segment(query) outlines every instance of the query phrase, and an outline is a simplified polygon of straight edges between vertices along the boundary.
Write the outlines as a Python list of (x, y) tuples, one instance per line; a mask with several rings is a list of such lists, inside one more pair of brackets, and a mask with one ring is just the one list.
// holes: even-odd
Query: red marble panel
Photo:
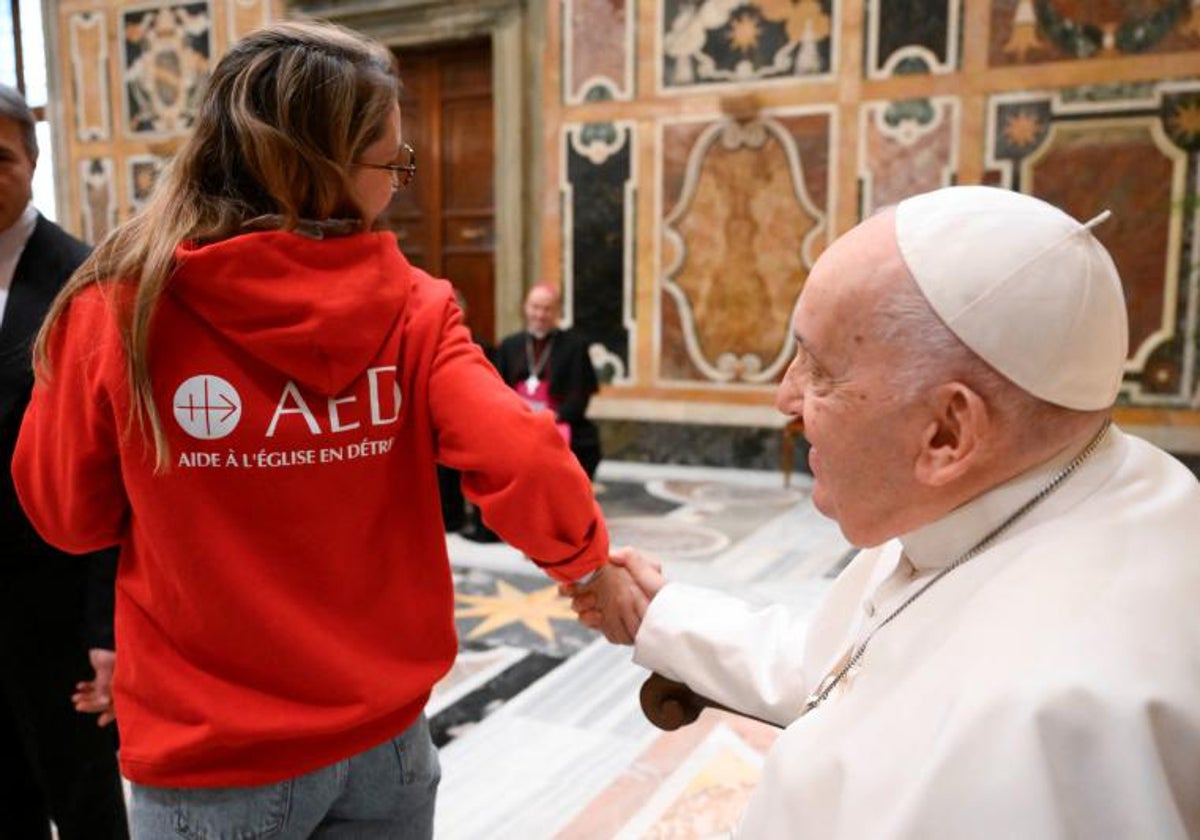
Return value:
[(699, 122), (668, 125), (663, 129), (661, 150), (662, 160), (662, 198), (664, 213), (669, 211), (671, 205), (678, 201), (682, 193), (688, 162), (692, 151), (701, 135), (710, 127), (711, 123)]
[(702, 371), (693, 363), (686, 350), (683, 327), (678, 305), (672, 295), (665, 290), (660, 292), (661, 315), (660, 336), (659, 377), (667, 380), (704, 381), (705, 377)]
[(628, 12), (626, 0), (569, 0), (570, 76), (566, 81), (568, 98), (583, 99), (596, 79), (607, 79), (615, 90), (627, 96), (630, 92), (630, 80), (626, 78), (628, 47), (626, 23)]
[(1145, 126), (1110, 127), (1055, 132), (1048, 150), (1034, 164), (1028, 190), (1081, 220), (1090, 219), (1106, 208), (1113, 212), (1113, 218), (1093, 230), (1112, 254), (1125, 286), (1130, 322), (1130, 346), (1133, 353), (1148, 336), (1161, 327), (1165, 294), (1164, 279), (1170, 257), (1168, 233), (1171, 215), (1174, 209), (1170, 190), (1173, 163), (1162, 154)]
[(831, 117), (826, 113), (773, 117), (772, 119), (783, 127), (790, 136), (802, 165), (805, 190), (815, 205), (824, 212), (828, 211), (830, 201), (829, 186)]
[(864, 123), (865, 169), (868, 189), (864, 190), (863, 214), (868, 215), (877, 208), (896, 203), (905, 197), (949, 185), (947, 165), (953, 158), (955, 140), (952, 102), (935, 103), (936, 116), (929, 128), (910, 121), (894, 129), (881, 130), (876, 114), (889, 105), (878, 102), (867, 107)]

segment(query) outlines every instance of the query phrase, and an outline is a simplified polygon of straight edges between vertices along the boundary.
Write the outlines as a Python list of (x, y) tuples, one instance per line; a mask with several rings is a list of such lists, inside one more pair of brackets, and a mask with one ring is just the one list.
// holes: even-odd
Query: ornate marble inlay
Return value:
[(700, 525), (658, 517), (612, 517), (607, 520), (612, 545), (632, 545), (652, 556), (676, 560), (694, 560), (711, 559), (730, 545), (729, 537), (717, 530)]
[[(691, 144), (680, 177), (664, 171), (664, 200), (670, 202), (662, 223), (662, 288), (670, 304), (688, 361), (700, 379), (713, 382), (758, 384), (773, 382), (793, 352), (789, 318), (806, 275), (828, 236), (827, 189), (815, 199), (805, 166), (824, 172), (828, 164), (828, 146), (806, 147), (803, 154), (797, 138), (780, 118), (767, 116), (747, 122), (721, 121), (704, 126)], [(663, 146), (682, 150), (696, 132), (694, 125), (665, 126)], [(829, 117), (823, 114), (806, 118), (819, 122), (828, 142)], [(678, 378), (680, 374), (663, 369), (665, 378)], [(673, 343), (664, 336), (662, 346)]]
[(744, 739), (737, 730), (718, 722), (683, 758), (679, 766), (666, 778), (643, 806), (634, 813), (623, 829), (620, 837), (636, 837), (642, 840), (672, 840), (676, 838), (711, 838), (728, 836), (735, 827), (761, 776), (765, 749)]
[(1200, 82), (1185, 82), (994, 96), (990, 102), (987, 159), (1001, 185), (1040, 196), (1082, 220), (1109, 208), (1114, 217), (1093, 231), (1113, 255), (1125, 286), (1130, 326), (1130, 351), (1122, 397), (1134, 405), (1184, 408), (1200, 406), (1200, 379), (1196, 365), (1198, 301), (1197, 255), (1200, 251), (1200, 219), (1194, 197), (1200, 190)]
[(831, 35), (835, 28), (835, 0), (663, 0), (660, 7), (661, 87), (665, 89), (684, 89), (700, 85), (756, 82), (766, 80), (823, 77), (831, 71), (833, 46)]
[(122, 13), (124, 40), (123, 82), (126, 132), (131, 135), (161, 135), (182, 133), (191, 126), (198, 95), (208, 73), (210, 54), (210, 15), (208, 2), (172, 4), (137, 10), (127, 10)]
[(1108, 58), (1134, 54), (1181, 51), (1200, 48), (1200, 13), (1194, 0), (1138, 0), (1132, 3), (1113, 0), (992, 0), (990, 62), (993, 66), (1073, 59)]

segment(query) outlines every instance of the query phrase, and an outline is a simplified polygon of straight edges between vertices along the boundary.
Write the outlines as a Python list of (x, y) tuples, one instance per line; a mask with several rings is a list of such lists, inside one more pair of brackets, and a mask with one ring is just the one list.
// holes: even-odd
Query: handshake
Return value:
[(601, 630), (606, 638), (612, 643), (629, 645), (633, 643), (650, 602), (666, 582), (659, 561), (646, 557), (630, 547), (614, 551), (608, 564), (600, 568), (595, 576), (585, 584), (562, 584), (559, 589), (560, 593), (571, 598), (573, 608), (582, 624), (590, 628)]

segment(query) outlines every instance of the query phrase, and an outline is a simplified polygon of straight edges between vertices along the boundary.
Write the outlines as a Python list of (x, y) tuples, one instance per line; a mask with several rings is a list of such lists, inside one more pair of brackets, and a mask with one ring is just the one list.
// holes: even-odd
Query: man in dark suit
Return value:
[[(65, 555), (41, 541), (22, 513), (9, 470), (19, 427), (33, 384), (30, 347), (49, 305), (62, 285), (88, 254), (88, 248), (42, 216), (30, 205), (33, 172), (38, 156), (33, 116), (16, 90), (0, 85), (0, 454), (5, 468), (0, 472), (0, 680), (0, 837), (48, 839), (53, 819), (60, 839), (128, 837), (123, 795), (115, 757), (115, 732), (99, 725), (112, 721), (108, 689), (114, 660), (112, 621), (116, 550), (82, 557)], [(99, 720), (76, 709), (101, 712)]]
[(503, 379), (534, 408), (551, 410), (572, 451), (589, 477), (593, 478), (601, 457), (599, 433), (595, 425), (587, 419), (586, 412), (591, 398), (599, 389), (595, 370), (590, 360), (587, 341), (573, 330), (558, 329), (561, 301), (558, 290), (546, 284), (536, 284), (529, 291), (523, 305), (527, 329), (504, 338), (496, 352), (495, 363)]

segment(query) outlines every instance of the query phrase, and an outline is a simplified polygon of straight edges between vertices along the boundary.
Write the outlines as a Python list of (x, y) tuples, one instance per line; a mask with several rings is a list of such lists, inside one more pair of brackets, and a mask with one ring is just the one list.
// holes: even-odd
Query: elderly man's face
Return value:
[(551, 289), (539, 286), (534, 288), (529, 292), (524, 305), (524, 312), (528, 331), (536, 336), (544, 336), (557, 327), (559, 315), (559, 299), (557, 293)]
[(34, 162), (25, 149), (20, 126), (11, 119), (0, 117), (0, 230), (5, 230), (12, 226), (21, 215), (31, 199)]
[(820, 258), (806, 282), (793, 323), (799, 349), (778, 390), (777, 405), (783, 413), (801, 418), (811, 448), (809, 458), (814, 477), (813, 502), (821, 512), (837, 521), (846, 537), (857, 546), (873, 546), (910, 528), (909, 501), (917, 489), (913, 470), (924, 416), (918, 406), (902, 401), (889, 381), (889, 370), (895, 359), (894, 350), (879, 339), (873, 309), (903, 268), (893, 233), (893, 213), (887, 212), (871, 218), (835, 242)]

